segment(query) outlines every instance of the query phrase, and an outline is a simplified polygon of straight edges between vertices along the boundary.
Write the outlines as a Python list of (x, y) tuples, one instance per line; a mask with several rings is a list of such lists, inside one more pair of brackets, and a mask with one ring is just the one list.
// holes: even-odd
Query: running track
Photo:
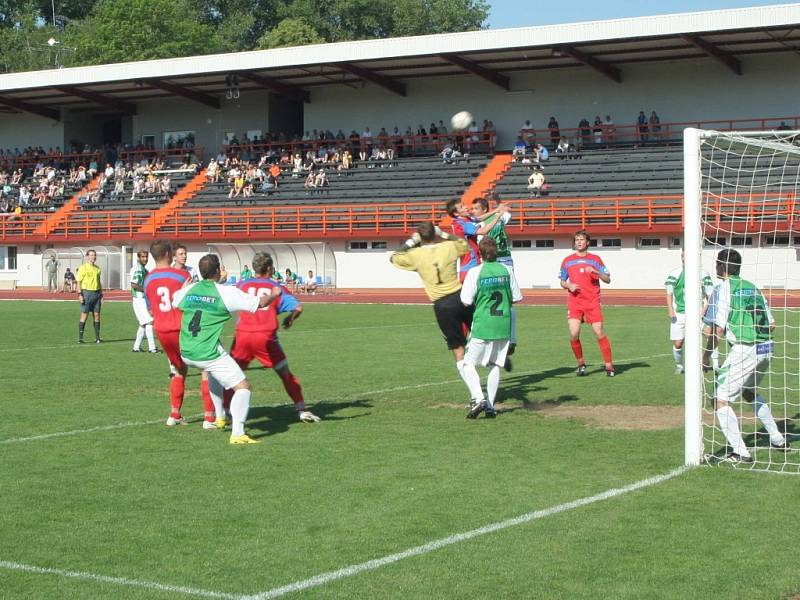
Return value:
[[(357, 304), (361, 303), (382, 304), (400, 303), (405, 304), (430, 304), (422, 289), (338, 289), (330, 293), (318, 293), (314, 295), (299, 294), (298, 298), (305, 303), (321, 302), (326, 303), (344, 303)], [(637, 306), (662, 306), (666, 303), (664, 290), (618, 290), (604, 289), (602, 293), (603, 304), (608, 305)], [(76, 296), (72, 294), (51, 293), (34, 288), (22, 288), (12, 291), (0, 291), (0, 300), (71, 300), (77, 302)], [(565, 292), (561, 290), (541, 289), (524, 289), (524, 305), (565, 305)], [(771, 290), (766, 296), (772, 307), (800, 307), (800, 290)], [(130, 301), (130, 292), (125, 290), (112, 290), (104, 293), (104, 299), (114, 301)]]

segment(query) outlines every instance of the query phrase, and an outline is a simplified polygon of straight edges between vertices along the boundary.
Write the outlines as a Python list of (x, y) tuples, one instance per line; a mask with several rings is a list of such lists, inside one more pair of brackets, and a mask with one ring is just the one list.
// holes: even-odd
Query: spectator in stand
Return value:
[(778, 131), (790, 131), (791, 129), (789, 125), (787, 125), (785, 121), (781, 121), (780, 125), (775, 129)]
[(600, 116), (596, 115), (594, 122), (592, 131), (595, 145), (601, 145), (603, 138), (603, 133), (604, 129), (603, 122)]
[(556, 156), (560, 159), (570, 156), (570, 145), (566, 137), (562, 137), (559, 142), (555, 150)]
[(209, 182), (214, 183), (219, 183), (221, 176), (221, 170), (219, 164), (215, 158), (212, 158), (207, 169), (206, 177)]
[(615, 136), (615, 130), (614, 123), (610, 115), (606, 115), (605, 120), (603, 124), (604, 130), (604, 138), (607, 143), (613, 143)]
[(512, 151), (512, 158), (516, 161), (521, 161), (525, 157), (526, 151), (526, 144), (523, 138), (520, 136), (515, 143), (515, 145)]
[(660, 119), (655, 110), (653, 110), (649, 118), (649, 124), (650, 132), (652, 133), (654, 140), (658, 141), (662, 140), (661, 131)]
[(363, 161), (371, 154), (374, 143), (373, 135), (369, 127), (366, 127), (362, 133), (360, 138), (361, 144), (361, 152), (364, 156), (360, 159)]
[(528, 188), (530, 197), (540, 197), (542, 188), (545, 183), (545, 177), (543, 171), (538, 167), (533, 169), (528, 179)]
[(115, 178), (114, 183), (114, 188), (111, 194), (111, 199), (117, 201), (124, 193), (124, 189), (125, 181), (123, 177)]
[(526, 119), (522, 126), (521, 135), (526, 144), (530, 144), (535, 138), (536, 133), (534, 128), (530, 120)]
[(337, 170), (339, 174), (343, 171), (348, 171), (352, 166), (352, 156), (349, 150), (345, 149), (342, 154), (341, 159), (341, 163), (337, 166)]
[(326, 172), (323, 168), (319, 168), (316, 174), (314, 183), (314, 187), (321, 191), (323, 190), (321, 189), (329, 186)]
[(304, 188), (308, 195), (316, 186), (316, 175), (313, 169), (310, 169), (304, 183)]
[(583, 117), (579, 123), (578, 127), (582, 146), (588, 146), (591, 140), (591, 127), (589, 122), (587, 118)]
[(281, 170), (278, 164), (273, 163), (270, 167), (268, 172), (269, 174), (270, 181), (273, 185), (276, 190), (279, 186), (279, 180), (281, 176)]
[(549, 152), (547, 148), (541, 144), (537, 144), (534, 151), (535, 157), (535, 162), (540, 164), (549, 160)]
[(561, 137), (559, 125), (555, 117), (551, 116), (548, 123), (547, 128), (548, 128), (551, 145), (554, 149), (558, 142)]
[(240, 172), (238, 172), (233, 180), (231, 188), (230, 187), (228, 198), (230, 199), (238, 197), (242, 193), (244, 186), (244, 175)]
[(443, 120), (439, 120), (438, 127), (437, 125), (437, 130), (439, 135), (447, 135), (448, 131), (445, 125), (444, 124)]
[(648, 134), (649, 130), (648, 119), (643, 110), (640, 112), (637, 118), (637, 126), (639, 138), (641, 142), (647, 142), (649, 138)]
[(31, 200), (31, 194), (29, 189), (26, 185), (22, 185), (19, 189), (19, 206), (23, 207), (27, 207)]

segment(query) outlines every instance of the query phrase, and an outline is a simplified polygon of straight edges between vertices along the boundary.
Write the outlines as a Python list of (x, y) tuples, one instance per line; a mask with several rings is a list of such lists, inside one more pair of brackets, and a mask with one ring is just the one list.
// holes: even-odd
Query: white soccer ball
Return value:
[(451, 117), (451, 125), (453, 130), (465, 130), (469, 128), (473, 121), (473, 117), (471, 113), (467, 111), (462, 111), (455, 114)]

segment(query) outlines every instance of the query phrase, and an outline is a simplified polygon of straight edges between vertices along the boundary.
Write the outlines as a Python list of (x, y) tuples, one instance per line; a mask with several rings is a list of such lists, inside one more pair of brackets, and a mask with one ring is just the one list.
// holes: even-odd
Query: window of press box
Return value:
[(596, 239), (590, 239), (589, 243), (589, 247), (597, 247), (598, 245), (598, 240)]
[[(512, 242), (512, 248), (532, 248), (532, 241), (528, 240), (514, 239)], [(538, 242), (537, 245), (538, 248)]]
[(5, 270), (17, 270), (17, 247), (11, 246), (0, 246), (0, 269)]
[(384, 250), (388, 247), (386, 241), (374, 241), (370, 242), (364, 241), (351, 241), (348, 246), (349, 250), (353, 250), (357, 251), (362, 250)]
[(768, 247), (788, 247), (790, 240), (790, 236), (786, 235), (768, 235), (761, 238), (761, 245)]
[(606, 238), (602, 240), (602, 248), (618, 248), (622, 246), (620, 238)]
[(661, 238), (639, 238), (639, 248), (660, 248), (661, 244)]
[(550, 239), (540, 239), (535, 241), (536, 248), (554, 248), (555, 246), (554, 240)]

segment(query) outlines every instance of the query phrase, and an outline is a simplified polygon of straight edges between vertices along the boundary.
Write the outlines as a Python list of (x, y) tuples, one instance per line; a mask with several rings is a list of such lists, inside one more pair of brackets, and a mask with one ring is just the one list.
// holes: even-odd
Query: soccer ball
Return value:
[(454, 130), (465, 130), (471, 125), (473, 121), (473, 117), (471, 113), (467, 111), (462, 111), (457, 113), (451, 117), (451, 125)]

